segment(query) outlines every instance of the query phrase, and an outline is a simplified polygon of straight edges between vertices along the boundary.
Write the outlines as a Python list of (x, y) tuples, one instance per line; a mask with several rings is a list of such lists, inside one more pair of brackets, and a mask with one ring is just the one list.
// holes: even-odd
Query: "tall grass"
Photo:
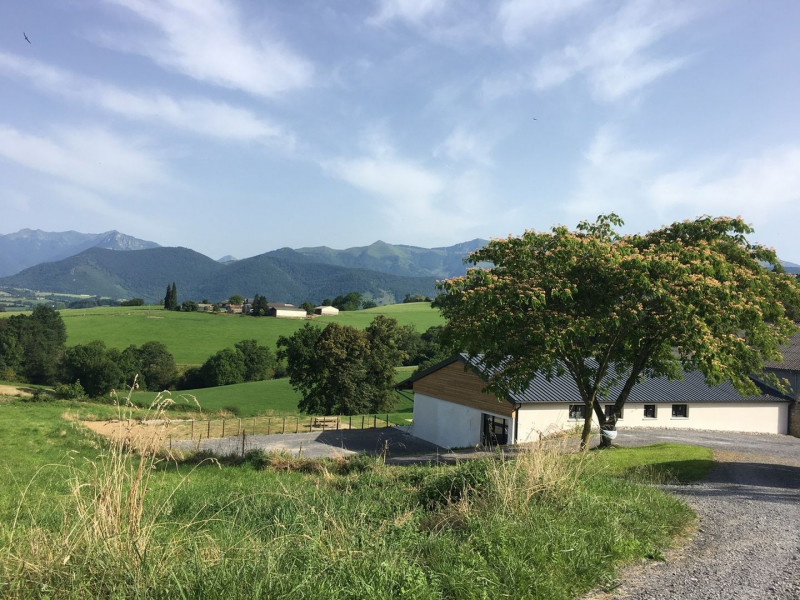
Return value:
[(589, 456), (544, 444), (515, 455), (502, 454), (452, 465), (395, 467), (386, 465), (380, 457), (322, 460), (252, 453), (240, 465), (221, 468), (207, 462), (190, 467), (177, 465), (154, 450), (161, 445), (157, 437), (134, 453), (125, 435), (126, 419), (120, 418), (121, 435), (90, 460), (76, 455), (66, 470), (68, 489), (55, 478), (53, 490), (37, 499), (27, 495), (10, 525), (0, 522), (0, 596), (12, 598), (162, 597), (369, 598), (569, 598), (610, 580), (617, 562), (658, 555), (661, 547), (693, 517), (688, 509), (657, 490), (607, 475)]

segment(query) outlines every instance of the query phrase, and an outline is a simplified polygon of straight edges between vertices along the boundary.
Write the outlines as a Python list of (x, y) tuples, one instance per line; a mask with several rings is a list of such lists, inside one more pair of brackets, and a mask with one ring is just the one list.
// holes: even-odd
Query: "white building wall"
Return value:
[[(446, 448), (474, 447), (481, 444), (482, 411), (459, 404), (416, 393), (414, 397), (413, 424), (411, 432), (414, 436)], [(513, 431), (513, 420), (498, 414), (497, 417), (508, 419), (509, 423), (509, 438)]]
[[(687, 403), (688, 414), (686, 418), (672, 416), (672, 403), (654, 403), (656, 410), (656, 418), (645, 418), (644, 413), (645, 403), (627, 403), (623, 410), (623, 418), (618, 421), (618, 429), (637, 427), (668, 428), (783, 434), (788, 433), (788, 403), (783, 402), (767, 403), (740, 403)], [(521, 443), (538, 440), (540, 434), (544, 435), (583, 425), (583, 420), (568, 419), (569, 405), (565, 403), (533, 403), (522, 405), (518, 412), (519, 427), (517, 441)]]

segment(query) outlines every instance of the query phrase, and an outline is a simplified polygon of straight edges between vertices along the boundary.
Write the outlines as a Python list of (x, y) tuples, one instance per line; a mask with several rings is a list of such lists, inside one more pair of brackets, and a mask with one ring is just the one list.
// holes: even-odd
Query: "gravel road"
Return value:
[(700, 520), (697, 532), (682, 548), (668, 553), (665, 561), (635, 565), (623, 571), (620, 578), (621, 585), (610, 593), (596, 593), (586, 597), (593, 600), (608, 599), (642, 600), (761, 599), (800, 600), (800, 439), (784, 436), (659, 430), (655, 431), (621, 431), (617, 441), (622, 445), (640, 445), (665, 441), (702, 445), (713, 448), (718, 464), (704, 482), (688, 486), (666, 486), (667, 490), (681, 497), (697, 511)]

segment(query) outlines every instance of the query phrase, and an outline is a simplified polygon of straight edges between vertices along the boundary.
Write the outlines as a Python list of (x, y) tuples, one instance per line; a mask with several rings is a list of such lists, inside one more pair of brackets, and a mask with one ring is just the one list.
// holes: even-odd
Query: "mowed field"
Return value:
[(439, 311), (431, 308), (430, 303), (409, 303), (384, 306), (371, 309), (341, 313), (337, 316), (298, 320), (223, 314), (174, 312), (155, 306), (131, 307), (107, 307), (88, 309), (71, 309), (59, 311), (66, 326), (68, 346), (84, 344), (94, 340), (103, 340), (107, 346), (122, 349), (132, 344), (138, 345), (155, 340), (165, 344), (179, 365), (200, 365), (211, 355), (244, 339), (255, 339), (261, 344), (275, 349), (279, 335), (289, 336), (308, 322), (324, 327), (328, 323), (333, 321), (363, 329), (379, 314), (395, 318), (402, 325), (413, 325), (420, 334), (430, 327), (445, 323)]

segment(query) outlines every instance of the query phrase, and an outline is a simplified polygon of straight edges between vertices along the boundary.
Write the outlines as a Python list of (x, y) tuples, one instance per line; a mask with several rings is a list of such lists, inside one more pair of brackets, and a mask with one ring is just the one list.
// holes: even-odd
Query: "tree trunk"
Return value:
[(586, 450), (589, 446), (590, 438), (591, 434), (592, 418), (591, 404), (587, 405), (585, 403), (585, 416), (583, 428), (581, 436), (581, 444), (580, 446), (581, 450)]

